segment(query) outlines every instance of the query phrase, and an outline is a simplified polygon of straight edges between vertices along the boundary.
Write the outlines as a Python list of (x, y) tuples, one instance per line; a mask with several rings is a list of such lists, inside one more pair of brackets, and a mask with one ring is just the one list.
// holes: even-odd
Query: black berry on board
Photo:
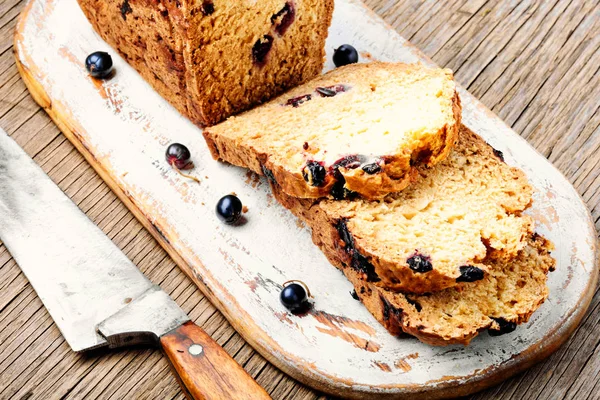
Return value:
[(333, 60), (334, 64), (339, 67), (351, 64), (357, 63), (359, 59), (358, 51), (352, 46), (347, 44), (344, 44), (334, 51)]
[(106, 78), (110, 75), (113, 69), (113, 64), (112, 57), (108, 53), (100, 51), (89, 54), (85, 61), (85, 65), (87, 70), (92, 77), (101, 79)]
[(242, 201), (236, 196), (232, 194), (223, 197), (219, 200), (216, 206), (216, 213), (219, 219), (223, 222), (227, 224), (233, 224), (237, 222), (240, 218), (242, 214), (243, 208)]

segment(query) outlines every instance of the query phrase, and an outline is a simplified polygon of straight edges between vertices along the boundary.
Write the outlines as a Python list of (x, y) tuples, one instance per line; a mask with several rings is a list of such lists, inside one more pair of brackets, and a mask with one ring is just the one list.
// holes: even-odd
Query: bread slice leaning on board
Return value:
[(550, 255), (553, 245), (532, 230), (532, 220), (520, 212), (531, 203), (531, 189), (522, 172), (505, 164), (500, 154), (479, 137), (463, 126), (457, 146), (445, 161), (432, 168), (420, 167), (421, 178), (401, 194), (393, 194), (380, 201), (356, 200), (352, 201), (310, 200), (287, 196), (274, 181), (270, 182), (276, 199), (311, 227), (314, 244), (320, 247), (331, 263), (340, 269), (352, 283), (358, 296), (365, 306), (392, 334), (407, 333), (426, 343), (434, 345), (467, 344), (482, 331), (489, 330), (491, 335), (507, 334), (526, 321), (547, 297), (547, 272), (554, 269), (555, 261)]
[(125, 58), (156, 91), (193, 122), (202, 126), (209, 126), (269, 99), (321, 73), (325, 55), (324, 47), (334, 7), (334, 0), (309, 0), (297, 1), (275, 0), (247, 1), (214, 0), (196, 1), (187, 0), (154, 2), (135, 0), (78, 0), (80, 7), (99, 35)]
[(389, 332), (396, 335), (403, 332), (414, 336), (424, 343), (439, 346), (454, 344), (467, 344), (480, 333), (487, 330), (490, 336), (497, 336), (512, 332), (520, 325), (528, 321), (531, 316), (542, 304), (548, 296), (547, 273), (555, 268), (555, 262), (550, 253), (554, 246), (540, 235), (532, 235), (523, 249), (510, 261), (489, 261), (490, 272), (481, 280), (462, 287), (449, 288), (442, 291), (424, 295), (403, 294), (390, 291), (365, 281), (359, 271), (344, 265), (342, 271), (352, 283), (359, 298), (365, 306)]
[(356, 200), (302, 199), (286, 195), (276, 181), (271, 180), (277, 199), (310, 226), (322, 249), (335, 266), (348, 265), (360, 270), (366, 281), (390, 290), (420, 294), (433, 292), (483, 279), (491, 267), (487, 260), (511, 260), (526, 246), (528, 237), (534, 232), (533, 218), (522, 213), (532, 202), (532, 188), (523, 172), (506, 164), (501, 155), (478, 136), (462, 126), (457, 144), (448, 157), (434, 167), (418, 166), (418, 178), (404, 191), (393, 193), (380, 200)]
[(448, 69), (431, 68), (416, 64), (372, 62), (367, 64), (355, 64), (338, 68), (308, 82), (261, 106), (207, 129), (203, 133), (214, 158), (250, 169), (259, 174), (271, 174), (287, 195), (303, 198), (327, 197), (337, 199), (361, 197), (369, 199), (381, 198), (389, 193), (403, 190), (414, 179), (417, 165), (433, 166), (447, 157), (456, 139), (460, 123), (461, 107), (452, 73)]

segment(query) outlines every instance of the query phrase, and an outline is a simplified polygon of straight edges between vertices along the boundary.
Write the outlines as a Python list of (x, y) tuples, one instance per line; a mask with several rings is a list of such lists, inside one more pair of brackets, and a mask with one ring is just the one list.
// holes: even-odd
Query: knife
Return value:
[(116, 348), (134, 345), (154, 345), (162, 347), (171, 363), (185, 394), (192, 399), (270, 399), (269, 395), (210, 336), (197, 326), (159, 286), (152, 284), (120, 250), (52, 181), (18, 145), (0, 128), (0, 238), (30, 282), (73, 351), (79, 352), (103, 347)]

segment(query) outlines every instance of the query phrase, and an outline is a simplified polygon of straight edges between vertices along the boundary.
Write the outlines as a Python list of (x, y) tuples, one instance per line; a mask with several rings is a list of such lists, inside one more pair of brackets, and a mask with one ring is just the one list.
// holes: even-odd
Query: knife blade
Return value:
[(146, 278), (120, 250), (52, 181), (22, 149), (0, 128), (0, 238), (34, 288), (71, 348), (77, 352), (103, 347), (114, 348), (138, 344), (160, 345), (172, 363), (186, 394), (195, 399), (269, 399), (267, 393), (215, 342), (200, 328), (192, 322), (182, 309), (159, 287)]

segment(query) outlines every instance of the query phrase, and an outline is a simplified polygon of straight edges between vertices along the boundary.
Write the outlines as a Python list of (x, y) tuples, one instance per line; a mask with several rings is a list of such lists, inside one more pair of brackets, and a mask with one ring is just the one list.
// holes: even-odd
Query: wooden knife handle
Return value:
[(173, 366), (180, 384), (186, 395), (195, 400), (220, 400), (271, 399), (264, 389), (231, 357), (211, 337), (195, 324), (190, 321), (161, 337), (160, 342), (163, 349)]

